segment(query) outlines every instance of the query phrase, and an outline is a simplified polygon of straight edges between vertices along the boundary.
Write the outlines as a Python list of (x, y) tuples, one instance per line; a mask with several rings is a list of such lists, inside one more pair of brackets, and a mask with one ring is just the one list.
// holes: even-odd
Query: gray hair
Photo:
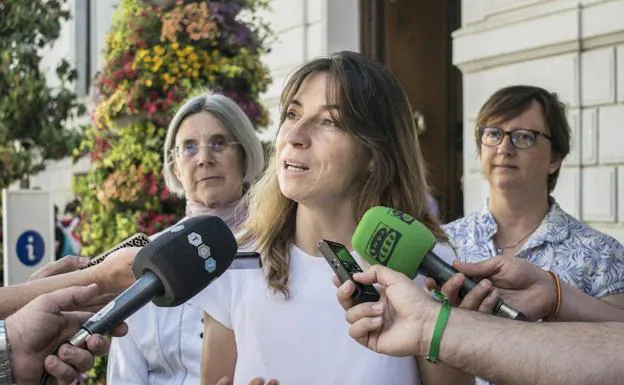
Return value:
[(203, 111), (211, 112), (221, 123), (226, 130), (233, 136), (235, 140), (241, 143), (243, 149), (245, 170), (243, 180), (243, 184), (246, 189), (264, 169), (264, 154), (262, 146), (251, 122), (245, 113), (232, 99), (220, 94), (203, 93), (190, 99), (183, 104), (175, 114), (168, 127), (164, 145), (164, 176), (166, 187), (175, 195), (184, 196), (184, 189), (181, 183), (173, 171), (173, 152), (176, 136), (180, 126), (187, 117)]

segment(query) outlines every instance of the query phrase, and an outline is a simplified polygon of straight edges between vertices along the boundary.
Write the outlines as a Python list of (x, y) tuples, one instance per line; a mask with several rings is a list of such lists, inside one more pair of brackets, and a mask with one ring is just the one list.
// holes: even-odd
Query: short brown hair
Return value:
[[(559, 100), (558, 95), (539, 87), (524, 85), (516, 85), (503, 88), (497, 91), (484, 103), (479, 112), (476, 122), (475, 136), (477, 151), (481, 155), (481, 136), (478, 128), (504, 123), (520, 115), (530, 108), (534, 100), (541, 106), (545, 123), (551, 137), (551, 148), (554, 153), (564, 159), (570, 151), (570, 129), (566, 114), (566, 105)], [(559, 169), (548, 176), (548, 193), (552, 192), (556, 185), (560, 171)]]
[[(280, 103), (281, 109), (280, 125), (285, 121), (287, 108), (300, 86), (307, 77), (317, 73), (328, 73), (327, 99), (329, 104), (335, 104), (339, 106), (335, 119), (344, 130), (367, 148), (374, 165), (367, 178), (362, 179), (353, 215), (358, 222), (366, 210), (374, 206), (387, 206), (408, 213), (420, 221), (440, 240), (447, 240), (439, 221), (431, 212), (426, 197), (429, 192), (424, 161), (418, 142), (412, 111), (404, 90), (397, 78), (382, 64), (357, 53), (345, 51), (313, 60), (302, 66), (290, 77), (283, 90)], [(262, 178), (252, 186), (249, 195), (249, 212), (244, 228), (244, 236), (239, 239), (239, 244), (254, 243), (261, 255), (269, 286), (275, 290), (288, 296), (288, 250), (294, 239), (296, 203), (283, 195), (278, 185), (275, 148), (272, 148), (271, 161)]]

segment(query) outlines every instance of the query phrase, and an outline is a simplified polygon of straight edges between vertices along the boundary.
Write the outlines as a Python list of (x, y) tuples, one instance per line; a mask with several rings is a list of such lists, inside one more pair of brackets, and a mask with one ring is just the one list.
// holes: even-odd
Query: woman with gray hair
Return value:
[[(229, 98), (218, 94), (202, 94), (187, 101), (174, 116), (168, 128), (164, 146), (164, 169), (165, 183), (171, 192), (186, 199), (186, 218), (206, 214), (220, 216), (234, 232), (246, 216), (246, 207), (241, 199), (251, 184), (264, 168), (264, 157), (262, 147), (251, 123), (241, 108)], [(107, 382), (113, 384), (198, 384), (200, 380), (200, 363), (203, 333), (203, 311), (186, 304), (173, 308), (159, 308), (150, 303), (128, 319), (129, 332), (125, 337), (113, 339), (109, 356)]]

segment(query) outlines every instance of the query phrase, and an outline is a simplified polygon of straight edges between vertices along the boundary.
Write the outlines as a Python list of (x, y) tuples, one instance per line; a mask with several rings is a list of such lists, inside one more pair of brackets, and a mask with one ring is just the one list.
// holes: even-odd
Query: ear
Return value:
[(171, 167), (174, 174), (179, 181), (181, 181), (181, 176), (179, 170), (177, 166), (176, 157), (173, 157)]
[(548, 174), (551, 175), (555, 173), (556, 171), (560, 169), (564, 158), (559, 155), (555, 154), (553, 154), (549, 165)]
[(367, 171), (370, 175), (373, 172), (375, 165), (374, 159), (371, 159), (368, 163), (367, 167)]

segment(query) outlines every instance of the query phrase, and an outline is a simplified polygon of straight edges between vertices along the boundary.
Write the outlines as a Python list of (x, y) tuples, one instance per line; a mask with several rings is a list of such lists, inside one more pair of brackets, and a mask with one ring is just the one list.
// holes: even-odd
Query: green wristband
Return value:
[(437, 290), (432, 290), (431, 293), (434, 299), (442, 303), (442, 305), (439, 311), (429, 348), (426, 360), (432, 363), (439, 363), (438, 359), (440, 347), (441, 339), (447, 324), (450, 315), (451, 307), (447, 297), (442, 293)]

